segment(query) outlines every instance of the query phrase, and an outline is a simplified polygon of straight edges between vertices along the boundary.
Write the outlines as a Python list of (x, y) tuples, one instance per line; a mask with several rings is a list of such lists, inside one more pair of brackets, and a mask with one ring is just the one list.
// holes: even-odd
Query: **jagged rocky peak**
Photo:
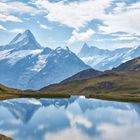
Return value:
[(20, 33), (19, 32), (16, 36), (9, 44), (13, 44), (20, 38), (22, 34)]
[(52, 50), (52, 49), (47, 47), (45, 48), (44, 48), (41, 54), (45, 55), (50, 53)]
[(57, 51), (64, 50), (68, 50), (70, 49), (66, 46), (67, 47), (60, 47), (60, 46), (55, 49), (56, 51), (59, 50)]
[(24, 40), (25, 41), (35, 41), (35, 37), (34, 36), (30, 30), (26, 30), (22, 33), (20, 33), (16, 35), (16, 37), (8, 44), (16, 44)]
[(38, 49), (42, 49), (41, 45), (37, 42), (33, 34), (30, 30), (26, 30), (22, 33), (20, 33), (16, 35), (16, 36), (8, 45), (4, 46), (4, 49), (9, 49), (24, 50), (31, 50)]
[(58, 47), (54, 50), (55, 52), (56, 53), (60, 53), (58, 54), (65, 53), (71, 53), (71, 52), (67, 46), (66, 47), (62, 48), (64, 47)]
[(83, 46), (83, 48), (89, 48), (88, 44), (86, 43), (84, 43)]
[(90, 46), (86, 43), (85, 42), (81, 49), (79, 53), (78, 54), (79, 57), (91, 56), (95, 54), (101, 54), (102, 53), (102, 49), (100, 49), (94, 46)]
[(87, 51), (89, 48), (88, 44), (86, 43), (84, 43), (81, 49), (81, 51)]

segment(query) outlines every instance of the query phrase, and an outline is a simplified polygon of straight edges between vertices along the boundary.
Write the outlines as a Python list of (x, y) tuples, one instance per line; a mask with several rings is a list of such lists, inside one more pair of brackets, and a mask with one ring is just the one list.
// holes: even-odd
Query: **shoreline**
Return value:
[(126, 102), (135, 103), (140, 103), (140, 96), (136, 97), (138, 96), (135, 95), (132, 96), (132, 94), (130, 95), (124, 95), (120, 96), (122, 95), (116, 96), (118, 95), (104, 94), (98, 94), (100, 95), (94, 94), (62, 94), (58, 93), (57, 95), (57, 93), (53, 94), (41, 93), (26, 93), (22, 94), (18, 93), (19, 94), (12, 93), (10, 94), (4, 94), (4, 96), (2, 95), (0, 95), (0, 100), (5, 100), (17, 98), (38, 98), (36, 99), (45, 98), (70, 98), (72, 96), (85, 96), (86, 99), (91, 98), (103, 100), (110, 101)]

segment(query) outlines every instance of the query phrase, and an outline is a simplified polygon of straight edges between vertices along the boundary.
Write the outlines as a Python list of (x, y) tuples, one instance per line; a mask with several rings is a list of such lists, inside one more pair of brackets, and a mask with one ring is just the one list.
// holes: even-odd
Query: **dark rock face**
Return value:
[(102, 89), (111, 89), (113, 87), (113, 83), (111, 82), (100, 82), (102, 83), (98, 83), (97, 86), (98, 87)]
[(95, 93), (99, 93), (97, 94), (101, 93), (101, 90), (108, 90), (113, 88), (114, 83), (110, 82), (103, 82), (99, 83), (93, 86), (89, 86), (84, 88), (81, 92), (87, 91), (85, 92), (89, 91), (90, 93), (91, 91), (94, 92), (95, 90)]

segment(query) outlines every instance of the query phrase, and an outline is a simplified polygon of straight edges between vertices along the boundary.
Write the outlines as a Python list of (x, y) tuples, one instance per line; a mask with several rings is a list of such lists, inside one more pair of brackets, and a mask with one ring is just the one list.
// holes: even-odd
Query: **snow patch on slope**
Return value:
[(12, 52), (12, 50), (8, 50), (0, 51), (0, 60), (8, 59), (8, 62), (12, 65), (16, 64), (15, 63), (29, 55), (35, 56), (36, 55), (37, 55), (43, 51), (39, 49), (35, 49), (37, 50), (24, 50), (16, 51)]
[(35, 71), (38, 72), (44, 68), (46, 64), (48, 55), (40, 55), (38, 56), (38, 60), (36, 64), (37, 65), (34, 65), (31, 69), (31, 71)]

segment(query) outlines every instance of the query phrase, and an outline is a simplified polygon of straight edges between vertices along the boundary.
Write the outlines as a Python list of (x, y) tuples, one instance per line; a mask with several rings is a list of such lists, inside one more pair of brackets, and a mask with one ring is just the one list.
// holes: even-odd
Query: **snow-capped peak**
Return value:
[(29, 50), (42, 49), (42, 48), (38, 42), (36, 40), (34, 36), (30, 30), (26, 30), (22, 33), (17, 34), (15, 38), (7, 45), (1, 47), (1, 50), (6, 50), (10, 49), (17, 50)]
[(20, 34), (22, 33), (17, 34), (17, 35), (9, 44), (9, 45), (16, 44), (24, 40), (24, 42), (35, 41), (35, 37), (33, 35), (30, 30), (25, 30), (24, 33)]
[(15, 44), (19, 38), (20, 38), (22, 34), (20, 33), (16, 35), (16, 37), (8, 44)]

